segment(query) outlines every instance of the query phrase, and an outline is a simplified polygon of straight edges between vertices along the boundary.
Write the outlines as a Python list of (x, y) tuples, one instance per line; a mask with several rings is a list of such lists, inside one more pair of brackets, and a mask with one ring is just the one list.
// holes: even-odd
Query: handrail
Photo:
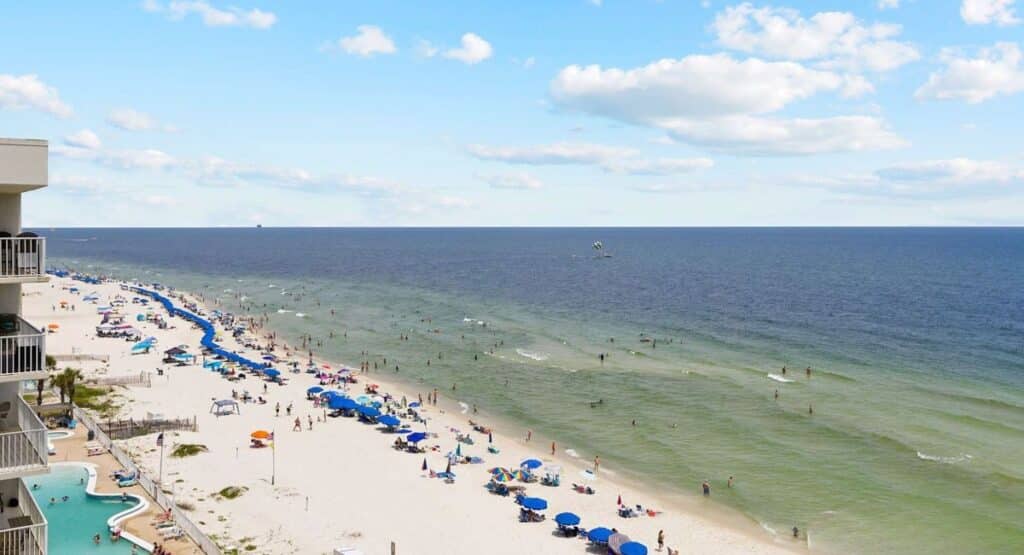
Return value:
[(18, 480), (18, 507), (30, 517), (33, 522), (32, 524), (11, 528), (0, 531), (0, 553), (16, 553), (20, 555), (45, 555), (47, 551), (47, 529), (48, 523), (31, 494), (25, 486), (24, 480)]
[(0, 376), (31, 372), (37, 372), (45, 370), (45, 344), (46, 334), (19, 316), (15, 316), (15, 323), (19, 332), (15, 335), (0, 335)]
[(0, 476), (6, 471), (37, 467), (45, 467), (48, 460), (48, 452), (46, 436), (47, 432), (45, 426), (39, 418), (23, 399), (19, 396), (15, 402), (17, 412), (16, 417), (18, 429), (10, 432), (0, 433)]
[(46, 242), (44, 237), (2, 237), (0, 241), (0, 277), (45, 277)]

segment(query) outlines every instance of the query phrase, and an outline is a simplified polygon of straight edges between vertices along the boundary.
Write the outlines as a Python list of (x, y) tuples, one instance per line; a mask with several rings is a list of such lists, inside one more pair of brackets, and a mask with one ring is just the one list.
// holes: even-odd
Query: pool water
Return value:
[[(48, 522), (48, 552), (56, 554), (96, 553), (106, 555), (131, 554), (132, 543), (125, 539), (112, 544), (106, 523), (109, 518), (138, 504), (134, 498), (122, 503), (119, 498), (100, 498), (87, 495), (85, 485), (88, 481), (88, 470), (76, 465), (53, 465), (49, 474), (25, 479), (30, 488), (37, 484), (39, 488), (31, 491)], [(93, 543), (93, 536), (98, 533), (102, 539), (100, 546)], [(56, 503), (50, 504), (50, 498), (56, 499)], [(65, 495), (69, 498), (66, 502), (61, 500)], [(145, 553), (140, 548), (137, 553)], [(101, 480), (106, 477), (97, 477)]]

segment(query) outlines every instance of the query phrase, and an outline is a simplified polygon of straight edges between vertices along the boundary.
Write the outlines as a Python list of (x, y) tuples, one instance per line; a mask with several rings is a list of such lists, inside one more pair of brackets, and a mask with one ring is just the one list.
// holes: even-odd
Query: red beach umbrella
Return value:
[(617, 505), (621, 506), (622, 504), (622, 499), (621, 494), (620, 494), (617, 499)]

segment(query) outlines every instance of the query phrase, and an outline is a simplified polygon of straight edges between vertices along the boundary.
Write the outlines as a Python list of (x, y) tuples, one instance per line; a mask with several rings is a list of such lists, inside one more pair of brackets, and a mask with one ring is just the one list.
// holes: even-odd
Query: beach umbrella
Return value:
[(356, 409), (359, 413), (366, 417), (371, 418), (375, 418), (380, 416), (381, 412), (375, 408), (362, 406)]
[(328, 398), (328, 408), (332, 410), (352, 410), (355, 404), (349, 399), (339, 396), (333, 396)]
[(493, 443), (493, 435), (489, 430), (488, 435), (488, 441), (489, 443)]
[(602, 544), (607, 542), (609, 538), (613, 533), (612, 530), (605, 527), (592, 528), (588, 533), (587, 538), (592, 542)]
[(456, 456), (461, 456), (461, 443), (458, 444), (455, 452)]
[(422, 432), (414, 432), (406, 435), (406, 440), (411, 443), (417, 443), (427, 438), (427, 434)]
[(537, 511), (545, 510), (548, 506), (547, 501), (541, 498), (533, 497), (526, 497), (521, 500), (521, 504), (524, 508), (532, 510)]
[(251, 433), (251, 438), (256, 439), (270, 439), (271, 433), (267, 431), (263, 430), (257, 430)]
[(408, 405), (411, 408), (416, 408), (420, 406), (420, 403), (418, 402), (413, 402)]
[(556, 514), (555, 521), (559, 526), (574, 526), (579, 525), (581, 520), (579, 516), (573, 513), (569, 512), (564, 512), (557, 515)]
[(543, 462), (537, 459), (526, 459), (520, 463), (520, 467), (531, 469), (535, 469), (543, 466)]
[(621, 555), (647, 555), (648, 551), (647, 547), (640, 543), (633, 541), (629, 541), (621, 545), (618, 550)]
[(449, 459), (448, 463), (447, 463), (445, 472), (450, 474), (451, 472), (451, 460)]
[(371, 400), (369, 396), (365, 395), (360, 395), (355, 398), (356, 403), (360, 404), (361, 405), (370, 405), (372, 401)]
[(607, 543), (610, 549), (611, 549), (617, 553), (619, 552), (619, 548), (624, 544), (629, 542), (630, 538), (624, 534), (620, 533), (615, 533), (608, 537)]
[(428, 468), (428, 466), (426, 458), (424, 458), (423, 461), (421, 469), (422, 471), (426, 471)]
[(280, 371), (273, 369), (268, 369), (263, 373), (267, 376), (271, 378), (275, 378), (279, 376), (280, 375)]
[(325, 388), (318, 386), (314, 386), (307, 389), (307, 394), (318, 394), (323, 392)]
[(494, 481), (499, 482), (505, 482), (512, 481), (514, 478), (511, 472), (503, 468), (495, 468), (491, 470), (491, 476)]
[(383, 415), (377, 420), (382, 424), (388, 427), (398, 427), (401, 423), (400, 419), (392, 415)]
[(622, 505), (622, 499), (621, 494), (619, 494), (617, 500), (617, 505), (620, 506)]

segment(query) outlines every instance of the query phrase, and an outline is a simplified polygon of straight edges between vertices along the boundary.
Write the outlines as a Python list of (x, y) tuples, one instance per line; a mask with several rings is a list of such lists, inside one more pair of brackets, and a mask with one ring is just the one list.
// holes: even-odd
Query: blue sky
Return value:
[(412, 2), (154, 1), (5, 5), (0, 23), (0, 119), (3, 135), (49, 139), (51, 187), (26, 197), (26, 223), (39, 226), (467, 225), (1024, 225), (1024, 147), (1020, 125), (1024, 102), (1024, 7), (1013, 0), (886, 0), (753, 3), (691, 0), (523, 0), (514, 3)]

